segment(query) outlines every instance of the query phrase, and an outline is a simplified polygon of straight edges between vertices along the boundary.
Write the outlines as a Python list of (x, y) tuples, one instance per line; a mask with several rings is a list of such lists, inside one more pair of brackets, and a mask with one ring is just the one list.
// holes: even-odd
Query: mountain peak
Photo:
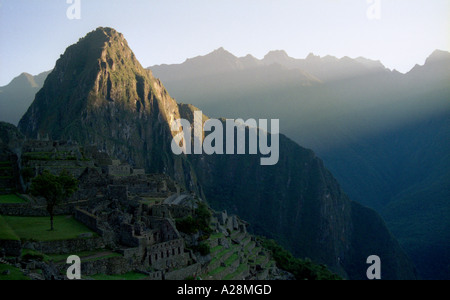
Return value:
[(320, 56), (318, 56), (311, 52), (306, 58), (306, 60), (315, 60), (320, 59)]
[(227, 53), (229, 52), (225, 50), (224, 47), (221, 47), (213, 51), (213, 53)]
[(436, 50), (427, 58), (426, 63), (432, 63), (439, 62), (445, 60), (450, 60), (450, 52), (445, 51), (441, 50)]
[(107, 40), (125, 40), (123, 34), (112, 28), (108, 27), (99, 27), (93, 31), (89, 33), (83, 38), (81, 39), (88, 39), (102, 36)]
[(286, 51), (284, 50), (273, 50), (275, 51), (270, 51), (264, 58), (264, 60), (285, 60), (289, 58), (289, 57)]
[(36, 88), (40, 86), (36, 83), (34, 76), (28, 73), (24, 72), (18, 76), (14, 78), (8, 86), (8, 87), (12, 88), (11, 87), (19, 88), (28, 87)]
[[(151, 71), (144, 69), (136, 58), (122, 34), (111, 28), (100, 27), (83, 37), (76, 44), (69, 46), (57, 62), (55, 68), (48, 76), (43, 87), (36, 97), (28, 112), (24, 116), (19, 125), (22, 130), (31, 136), (36, 136), (38, 129), (56, 139), (65, 138), (70, 126), (77, 123), (79, 128), (97, 118), (96, 112), (101, 112), (104, 119), (111, 118), (120, 111), (123, 115), (137, 113), (142, 117), (150, 117), (154, 101), (170, 102), (171, 98), (160, 82), (153, 77)], [(70, 114), (71, 118), (61, 118), (61, 116)], [(56, 125), (53, 120), (59, 120)]]
[(231, 53), (222, 47), (221, 47), (208, 54), (207, 56), (211, 57), (224, 58), (229, 58), (236, 59), (236, 57)]
[(371, 69), (386, 69), (386, 68), (382, 63), (381, 61), (377, 60), (376, 61), (374, 60), (368, 59), (364, 57), (359, 57), (353, 60), (365, 66), (366, 68)]

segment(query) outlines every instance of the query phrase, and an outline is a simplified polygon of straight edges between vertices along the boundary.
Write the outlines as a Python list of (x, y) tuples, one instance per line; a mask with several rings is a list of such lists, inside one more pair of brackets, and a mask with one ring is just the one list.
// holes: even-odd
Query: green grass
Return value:
[(255, 261), (256, 264), (263, 264), (266, 260), (267, 262), (267, 257), (263, 256), (258, 256)]
[(48, 262), (51, 260), (49, 256), (38, 251), (29, 249), (22, 249), (22, 259), (27, 259), (27, 258), (35, 260)]
[(22, 240), (47, 241), (65, 240), (78, 239), (79, 235), (85, 233), (92, 233), (94, 237), (99, 236), (93, 232), (84, 225), (75, 220), (72, 216), (56, 216), (54, 219), (54, 231), (50, 231), (50, 217), (25, 217), (3, 216), (3, 218), (15, 234)]
[(223, 280), (231, 280), (235, 279), (236, 276), (242, 274), (248, 267), (248, 265), (246, 264), (241, 264), (234, 273), (232, 273), (224, 277)]
[(227, 268), (225, 267), (219, 267), (209, 273), (207, 276), (213, 276), (222, 272)]
[(130, 272), (122, 275), (109, 275), (99, 274), (91, 276), (90, 277), (91, 279), (103, 281), (109, 281), (128, 280), (132, 281), (135, 280), (140, 280), (144, 279), (149, 276), (143, 274), (134, 272)]
[(213, 254), (219, 251), (224, 247), (220, 245), (217, 246), (211, 249), (211, 253), (213, 253)]
[[(0, 264), (0, 281), (5, 280), (30, 280), (30, 278), (26, 277), (18, 268), (11, 266), (3, 264)], [(11, 274), (7, 275), (3, 275), (2, 272), (9, 270)]]
[[(80, 257), (80, 258), (82, 262), (89, 261), (94, 261), (123, 256), (118, 253), (108, 253), (102, 256), (94, 257), (90, 257), (103, 252), (108, 252), (108, 250), (103, 249), (99, 249), (97, 250), (80, 252), (71, 254)], [(51, 255), (46, 255), (48, 259), (54, 262), (65, 262), (66, 260), (70, 255), (66, 254), (49, 254)]]
[(245, 252), (246, 251), (247, 252), (251, 251), (249, 250), (252, 246), (253, 247), (252, 249), (256, 248), (255, 247), (255, 242), (251, 241), (244, 247)]
[(230, 251), (230, 249), (222, 248), (224, 249), (220, 252), (214, 255), (214, 257), (210, 263), (211, 264), (212, 264), (221, 259), (224, 255)]
[(235, 253), (232, 255), (224, 262), (227, 267), (231, 266), (231, 264), (235, 262), (235, 261), (239, 259), (239, 255), (236, 253)]
[(9, 240), (18, 241), (21, 239), (16, 234), (11, 228), (4, 218), (1, 215), (0, 218), (0, 240)]
[(18, 196), (16, 195), (11, 194), (9, 195), (0, 195), (0, 204), (12, 204), (25, 203), (28, 202)]
[(210, 239), (216, 239), (224, 237), (225, 236), (221, 233), (215, 233), (214, 235), (213, 233), (210, 237)]

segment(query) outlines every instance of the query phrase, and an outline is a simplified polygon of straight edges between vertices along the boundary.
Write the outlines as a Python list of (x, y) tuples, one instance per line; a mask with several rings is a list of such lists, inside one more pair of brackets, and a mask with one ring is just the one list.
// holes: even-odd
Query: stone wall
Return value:
[(37, 242), (26, 242), (22, 245), (24, 249), (29, 249), (38, 251), (45, 254), (70, 254), (87, 251), (91, 251), (105, 248), (105, 246), (102, 237), (96, 237), (94, 238), (81, 239), (69, 240), (53, 241)]
[(123, 202), (127, 202), (128, 200), (128, 186), (124, 185), (109, 185), (107, 189), (107, 195), (109, 198), (110, 199), (116, 199)]
[(184, 218), (188, 216), (193, 215), (194, 210), (191, 208), (185, 206), (173, 205), (169, 205), (169, 209), (173, 218), (177, 219), (178, 218)]
[(163, 270), (171, 268), (175, 268), (184, 267), (187, 263), (187, 258), (184, 252), (184, 239), (177, 239), (169, 242), (161, 243), (151, 246), (147, 248), (148, 254), (149, 264), (153, 267), (159, 270)]
[[(134, 266), (129, 264), (127, 260), (122, 257), (114, 257), (95, 260), (84, 261), (81, 258), (81, 276), (90, 276), (99, 274), (108, 275), (120, 275), (134, 271)], [(64, 264), (59, 267), (60, 273), (65, 274), (70, 265)]]
[(161, 271), (157, 271), (155, 272), (145, 273), (149, 276), (142, 280), (152, 280), (159, 281), (163, 280), (163, 275)]
[(120, 227), (121, 232), (120, 233), (120, 243), (127, 246), (132, 247), (140, 247), (142, 238), (141, 240), (139, 237), (135, 236), (135, 231), (133, 226), (129, 224), (125, 223), (122, 223)]
[(107, 166), (107, 174), (111, 176), (130, 176), (131, 174), (131, 166), (127, 164), (122, 164), (124, 165), (113, 165)]
[(130, 265), (128, 261), (121, 257), (114, 257), (112, 258), (102, 259), (93, 261), (89, 261), (81, 262), (81, 274), (85, 276), (89, 276), (98, 274), (115, 275), (124, 274), (130, 272), (134, 270), (134, 265)]
[[(4, 203), (6, 204), (0, 204), (0, 215), (11, 216), (36, 217), (45, 217), (50, 216), (46, 209), (46, 206), (36, 206), (29, 203), (20, 203), (10, 204)], [(75, 211), (75, 207), (86, 207), (94, 200), (90, 200), (86, 201), (79, 201), (67, 203), (63, 205), (57, 206), (54, 211), (55, 215), (70, 215)]]
[(236, 215), (229, 216), (227, 212), (223, 211), (224, 212), (217, 212), (213, 215), (212, 222), (212, 223), (216, 224), (220, 231), (220, 227), (224, 228), (225, 230), (232, 231), (239, 231), (245, 233), (247, 232), (247, 228), (248, 224), (239, 219)]
[(119, 251), (123, 256), (125, 259), (130, 260), (134, 260), (140, 257), (142, 253), (142, 252), (141, 248), (137, 247), (133, 248), (124, 248), (119, 250)]
[(150, 218), (147, 220), (151, 227), (151, 228), (159, 231), (158, 238), (159, 239), (155, 239), (155, 243), (171, 241), (175, 239), (179, 239), (180, 235), (176, 228), (175, 224), (170, 220), (168, 219), (152, 218)]
[(133, 169), (132, 172), (133, 175), (145, 175), (145, 169)]
[(197, 263), (181, 269), (166, 273), (164, 277), (165, 280), (185, 280), (190, 277), (191, 277), (195, 278), (197, 275), (201, 273), (201, 264)]
[(74, 214), (75, 219), (83, 224), (93, 231), (99, 233), (97, 234), (102, 234), (102, 232), (98, 227), (98, 218), (95, 216), (86, 211), (79, 208), (76, 208)]
[(22, 248), (21, 242), (19, 241), (0, 240), (0, 250), (3, 249), (4, 249), (6, 257), (7, 256), (12, 256), (16, 257), (21, 256)]
[(191, 208), (186, 206), (176, 205), (165, 204), (162, 204), (158, 205), (154, 205), (150, 207), (149, 208), (149, 215), (154, 216), (152, 217), (167, 218), (174, 218), (172, 219), (184, 218), (190, 215), (193, 215), (194, 209)]
[(155, 205), (150, 208), (149, 215), (153, 217), (164, 218), (172, 218), (171, 212), (168, 205)]
[[(162, 192), (158, 188), (158, 184), (156, 181), (148, 180), (145, 175), (136, 175), (132, 174), (134, 175), (123, 177), (114, 177), (110, 180), (112, 185), (124, 185), (128, 186), (128, 190), (130, 194), (135, 195), (155, 195)], [(166, 193), (161, 193), (164, 194)]]

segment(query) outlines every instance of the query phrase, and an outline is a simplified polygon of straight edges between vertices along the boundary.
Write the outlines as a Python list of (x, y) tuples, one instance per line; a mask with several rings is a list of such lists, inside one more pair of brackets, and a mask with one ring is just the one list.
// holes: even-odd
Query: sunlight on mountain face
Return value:
[[(71, 279), (62, 257), (74, 250), (75, 266), (84, 260), (83, 270), (90, 274), (83, 279), (369, 279), (450, 279), (450, 57), (450, 4), (449, 0), (261, 1), (133, 1), (83, 0), (51, 1), (0, 1), (0, 119), (0, 279)], [(49, 214), (52, 231), (46, 231), (47, 219)]]

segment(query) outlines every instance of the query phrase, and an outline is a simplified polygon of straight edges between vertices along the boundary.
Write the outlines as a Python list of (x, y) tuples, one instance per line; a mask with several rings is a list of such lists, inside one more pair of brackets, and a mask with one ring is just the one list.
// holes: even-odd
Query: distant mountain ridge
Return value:
[[(260, 166), (260, 156), (254, 155), (174, 156), (169, 148), (174, 134), (169, 127), (174, 119), (185, 118), (192, 123), (193, 111), (199, 110), (191, 105), (178, 104), (170, 95), (162, 83), (140, 65), (122, 34), (110, 28), (98, 28), (74, 45), (70, 46), (59, 60), (32, 104), (19, 123), (19, 130), (29, 137), (48, 135), (54, 139), (72, 139), (84, 144), (96, 144), (103, 150), (135, 166), (144, 167), (146, 171), (168, 174), (188, 190), (196, 191), (214, 207), (238, 214), (250, 222), (254, 231), (276, 239), (300, 257), (307, 256), (317, 262), (326, 264), (334, 271), (350, 279), (366, 279), (367, 257), (376, 253), (384, 260), (383, 279), (416, 279), (415, 269), (380, 217), (373, 211), (351, 201), (318, 157), (311, 151), (299, 146), (284, 136), (280, 136), (281, 157), (278, 165), (271, 167)], [(305, 80), (304, 72), (293, 71), (290, 78)], [(262, 78), (273, 78), (271, 72), (266, 72)], [(270, 66), (270, 70), (280, 70), (280, 66)]]
[[(380, 62), (359, 58), (319, 57), (311, 54), (305, 59), (290, 58), (284, 51), (272, 51), (261, 61), (251, 57), (233, 59), (251, 61), (252, 67), (235, 69), (203, 76), (198, 70), (215, 70), (214, 65), (202, 57), (195, 58), (197, 68), (191, 71), (188, 64), (151, 67), (155, 75), (163, 80), (173, 96), (181, 101), (191, 103), (199, 107), (210, 117), (273, 118), (280, 119), (281, 131), (296, 142), (317, 152), (352, 199), (375, 209), (385, 217), (390, 228), (417, 264), (422, 277), (429, 279), (450, 279), (450, 257), (444, 254), (450, 252), (450, 220), (444, 212), (450, 211), (449, 195), (450, 187), (448, 154), (450, 150), (449, 126), (450, 114), (450, 52), (436, 50), (429, 56), (424, 65), (418, 65), (406, 74), (388, 70)], [(305, 79), (293, 76), (291, 70), (312, 76), (318, 80), (305, 84)], [(225, 51), (215, 53), (217, 61), (220, 53)], [(226, 54), (228, 62), (231, 56)]]
[[(247, 69), (266, 67), (276, 64), (281, 66), (290, 70), (296, 69), (302, 71), (306, 80), (308, 79), (312, 82), (328, 81), (339, 78), (354, 77), (366, 73), (383, 71), (390, 72), (380, 61), (375, 61), (361, 57), (354, 59), (347, 57), (339, 59), (332, 56), (319, 57), (311, 53), (304, 59), (296, 59), (291, 57), (283, 50), (275, 50), (266, 54), (264, 58), (260, 60), (254, 57), (250, 54), (244, 57), (238, 58), (223, 48), (219, 48), (211, 53), (204, 56), (200, 56), (187, 60), (183, 64), (165, 65), (156, 65), (149, 68), (158, 76), (169, 81), (176, 81), (184, 79)], [(172, 72), (175, 68), (177, 72)]]
[[(205, 56), (200, 56), (187, 60), (182, 64), (169, 65), (165, 64), (149, 67), (155, 74), (169, 84), (173, 81), (178, 82), (195, 78), (199, 78), (236, 71), (253, 70), (257, 73), (273, 73), (266, 81), (273, 80), (279, 71), (285, 68), (289, 70), (295, 70), (287, 80), (299, 82), (305, 86), (317, 84), (339, 78), (340, 80), (368, 74), (381, 72), (387, 75), (388, 73), (396, 75), (401, 73), (387, 69), (381, 62), (361, 57), (353, 59), (346, 57), (339, 59), (330, 55), (322, 57), (310, 53), (305, 59), (298, 59), (290, 57), (284, 50), (278, 50), (270, 51), (261, 61), (250, 54), (246, 56), (238, 58), (222, 47)], [(35, 95), (42, 87), (46, 78), (52, 71), (47, 71), (34, 76), (27, 73), (23, 73), (14, 79), (7, 85), (0, 88), (0, 120), (17, 125), (19, 121), (31, 103)], [(434, 60), (439, 66), (439, 61), (448, 57), (450, 53), (442, 50), (436, 50), (427, 60), (425, 65), (430, 65)], [(424, 67), (416, 65), (408, 74)], [(286, 79), (282, 75), (282, 79), (274, 80), (279, 83)], [(448, 69), (448, 65), (440, 65), (441, 69)], [(16, 103), (15, 107), (10, 104)], [(207, 66), (215, 66), (210, 68)]]
[(36, 94), (42, 87), (46, 78), (50, 72), (50, 71), (34, 76), (27, 73), (23, 73), (14, 79), (7, 85), (0, 88), (0, 120), (16, 125), (17, 125), (19, 121), (32, 102)]

